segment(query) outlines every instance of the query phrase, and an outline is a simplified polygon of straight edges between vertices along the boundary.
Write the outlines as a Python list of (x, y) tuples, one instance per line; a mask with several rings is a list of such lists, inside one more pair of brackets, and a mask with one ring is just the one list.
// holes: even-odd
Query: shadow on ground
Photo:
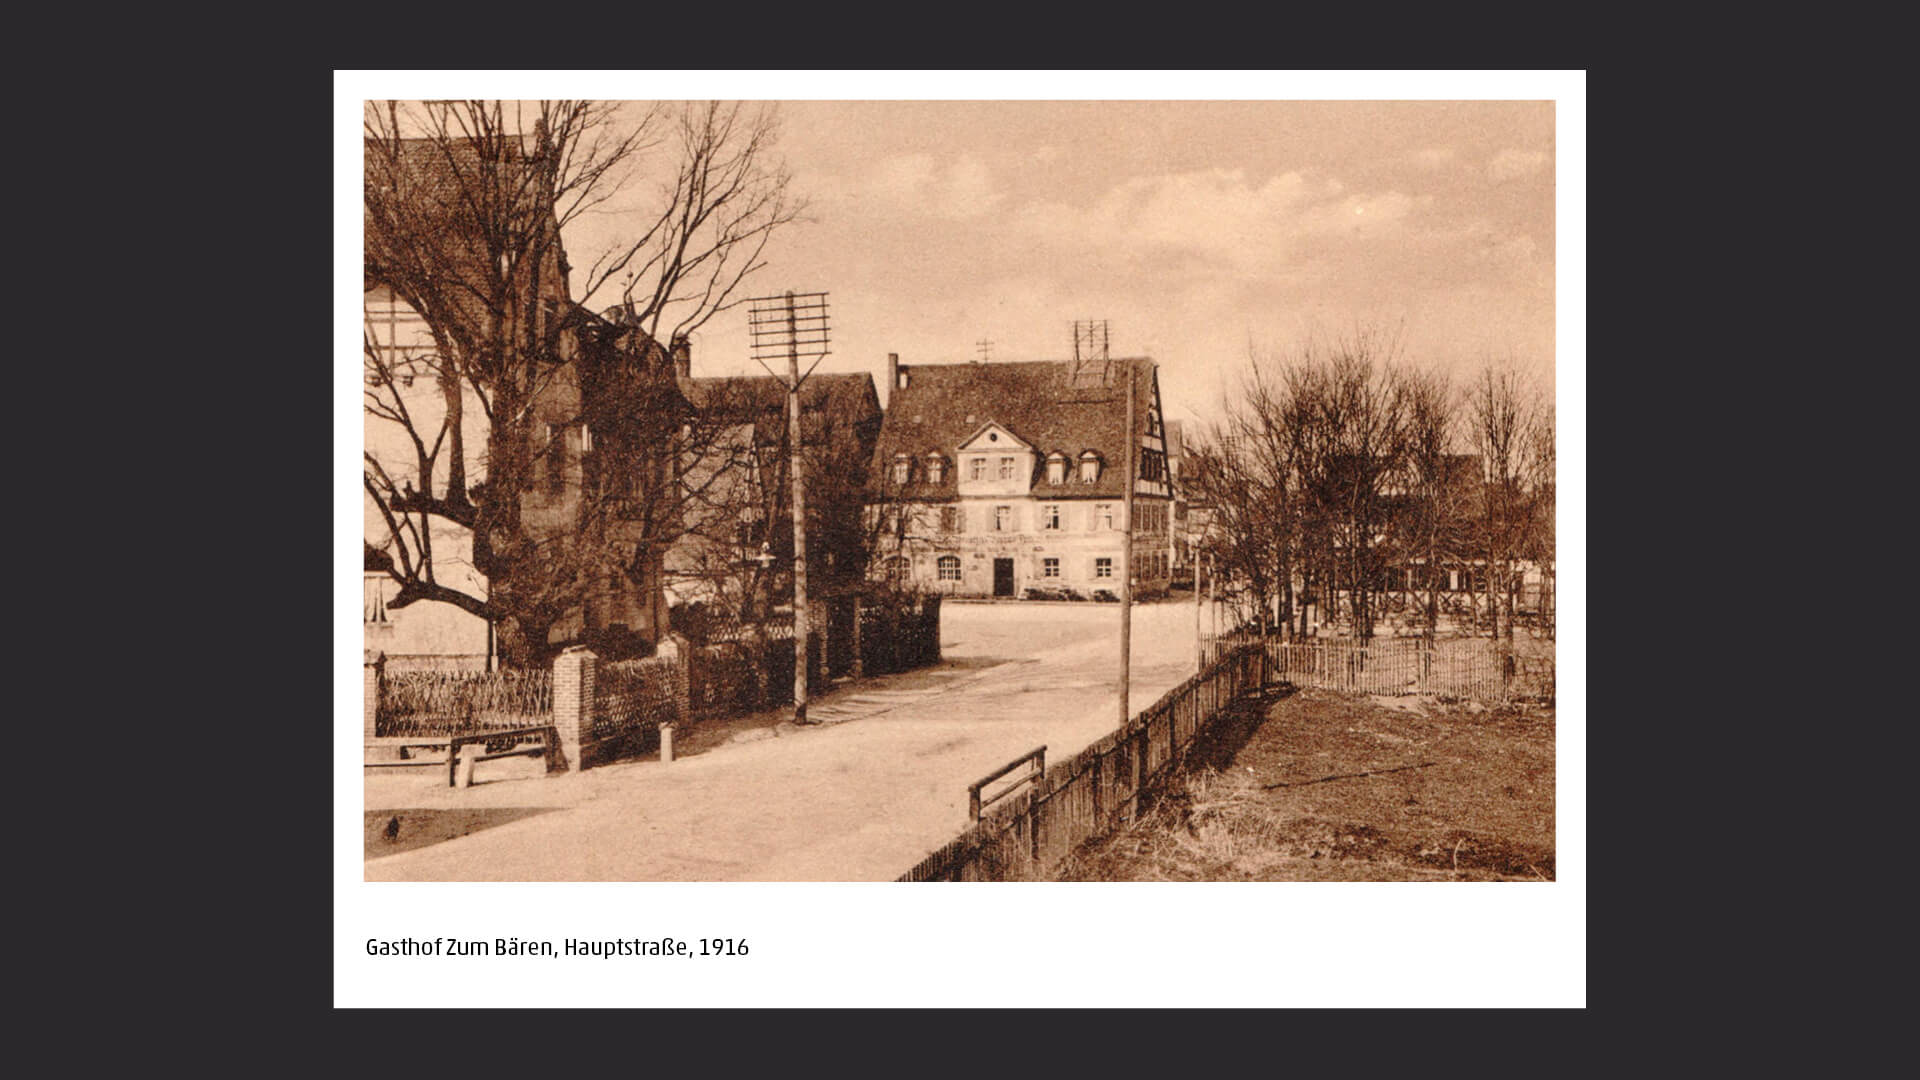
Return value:
[(554, 808), (518, 807), (508, 808), (408, 809), (369, 811), (364, 814), (365, 843), (364, 858), (371, 859), (431, 845), (547, 812)]
[[(816, 687), (810, 695), (810, 709), (829, 709), (872, 694), (899, 695), (932, 691), (992, 668), (1023, 661), (1005, 657), (964, 657), (947, 659), (935, 666), (894, 674), (862, 679), (841, 679), (825, 691)], [(709, 716), (676, 728), (674, 746), (675, 759), (696, 757), (727, 745), (796, 734), (790, 703), (745, 713)], [(629, 745), (616, 751), (607, 764), (659, 761), (658, 731), (638, 731)]]

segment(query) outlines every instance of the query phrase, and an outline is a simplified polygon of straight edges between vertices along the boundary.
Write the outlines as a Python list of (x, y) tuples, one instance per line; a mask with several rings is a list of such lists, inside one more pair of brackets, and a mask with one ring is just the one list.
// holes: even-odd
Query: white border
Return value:
[[(335, 1004), (343, 1006), (1572, 1006), (1586, 1005), (1586, 415), (1586, 86), (1584, 72), (398, 72), (336, 72), (335, 95), (335, 511)], [(363, 440), (358, 381), (361, 100), (372, 97), (536, 97), (561, 95), (615, 98), (942, 99), (1556, 99), (1556, 325), (1560, 452), (1557, 881), (1551, 884), (1018, 884), (919, 886), (884, 884), (367, 884), (362, 877), (361, 674), (358, 451)], [(367, 938), (503, 937), (745, 937), (750, 957), (687, 963), (651, 959), (590, 961), (377, 959), (365, 953)]]

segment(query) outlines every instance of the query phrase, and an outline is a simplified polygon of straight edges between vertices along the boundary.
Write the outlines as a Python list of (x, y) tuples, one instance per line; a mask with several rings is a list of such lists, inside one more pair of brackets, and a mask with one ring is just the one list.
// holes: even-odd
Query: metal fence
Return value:
[(430, 736), (464, 734), (550, 724), (553, 707), (551, 670), (540, 670), (481, 672), (409, 671), (384, 673), (380, 682), (375, 731), (377, 736)]
[(654, 737), (658, 725), (677, 721), (677, 685), (679, 665), (671, 659), (649, 658), (606, 663), (598, 666), (595, 676), (592, 735), (596, 740), (639, 733), (644, 741)]
[(902, 876), (901, 881), (1035, 880), (1043, 877), (1083, 843), (1138, 815), (1145, 795), (1172, 775), (1195, 741), (1242, 695), (1263, 685), (1266, 655), (1256, 644), (1229, 647), (1203, 671), (1172, 690), (1125, 725), (1069, 759), (1046, 769), (1029, 787), (992, 808), (979, 821)]

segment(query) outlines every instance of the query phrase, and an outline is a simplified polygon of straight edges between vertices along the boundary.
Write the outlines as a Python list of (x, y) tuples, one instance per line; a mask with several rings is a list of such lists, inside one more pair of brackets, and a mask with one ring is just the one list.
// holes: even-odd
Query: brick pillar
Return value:
[(834, 617), (835, 599), (831, 597), (824, 597), (819, 605), (821, 613), (819, 625), (813, 632), (819, 643), (819, 652), (820, 656), (817, 679), (810, 669), (809, 687), (825, 690), (829, 685), (831, 665), (829, 655), (831, 632)]
[(364, 670), (363, 689), (364, 733), (366, 740), (376, 737), (377, 714), (386, 658), (384, 652), (367, 649), (364, 654)]
[(582, 770), (586, 767), (582, 748), (591, 738), (597, 655), (587, 646), (573, 646), (566, 649), (555, 659), (553, 673), (553, 715), (561, 756), (567, 769)]
[(853, 611), (852, 656), (850, 675), (854, 678), (862, 677), (864, 673), (864, 661), (861, 626), (862, 616), (860, 598), (856, 595), (852, 600)]
[(926, 598), (927, 614), (926, 631), (930, 637), (930, 664), (939, 664), (942, 658), (941, 645), (941, 615), (942, 597), (938, 594), (932, 594)]

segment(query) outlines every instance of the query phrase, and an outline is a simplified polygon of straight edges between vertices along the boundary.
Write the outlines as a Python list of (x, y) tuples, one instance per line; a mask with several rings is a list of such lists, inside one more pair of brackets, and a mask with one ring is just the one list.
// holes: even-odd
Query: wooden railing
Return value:
[[(1016, 794), (984, 814), (956, 838), (930, 854), (898, 880), (913, 881), (1033, 880), (1043, 877), (1081, 844), (1138, 815), (1147, 794), (1172, 775), (1198, 738), (1240, 697), (1264, 685), (1267, 656), (1256, 644), (1230, 648), (1204, 670), (1172, 690), (1126, 724), (1069, 759), (1043, 770)], [(1001, 775), (1028, 759), (1025, 755), (995, 775)]]
[[(1045, 773), (1045, 746), (1043, 745), (1008, 763), (969, 786), (969, 820), (976, 822), (980, 819), (983, 806), (995, 803), (1013, 793), (1023, 783), (1037, 782)], [(1011, 772), (1024, 763), (1031, 762), (1031, 771), (1024, 776), (1017, 778), (1006, 787), (983, 800), (982, 791), (987, 785)]]

